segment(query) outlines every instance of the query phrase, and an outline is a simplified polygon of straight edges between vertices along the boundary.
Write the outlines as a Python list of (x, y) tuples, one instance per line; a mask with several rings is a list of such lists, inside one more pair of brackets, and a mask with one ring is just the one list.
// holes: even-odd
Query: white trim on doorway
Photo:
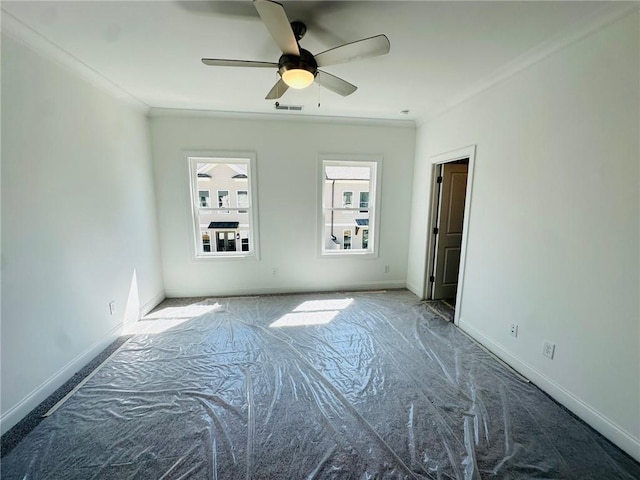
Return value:
[[(436, 217), (437, 203), (437, 174), (435, 173), (438, 166), (447, 163), (468, 159), (468, 169), (464, 216), (458, 282), (454, 320), (454, 325), (459, 325), (459, 321), (461, 314), (464, 283), (464, 274), (465, 268), (469, 221), (471, 209), (473, 178), (475, 159), (476, 145), (469, 146), (446, 152), (429, 157), (429, 162), (432, 167), (432, 177), (429, 214), (429, 223)], [(434, 245), (435, 239), (434, 235), (430, 233), (425, 273), (424, 290), (423, 294), (424, 298), (431, 298), (431, 283), (429, 280), (431, 273), (434, 260)], [(432, 230), (430, 224), (429, 233)]]

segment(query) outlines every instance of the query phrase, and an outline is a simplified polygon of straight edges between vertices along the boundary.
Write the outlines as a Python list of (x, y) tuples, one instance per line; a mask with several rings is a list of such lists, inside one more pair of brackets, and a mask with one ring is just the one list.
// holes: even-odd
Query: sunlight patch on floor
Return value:
[(195, 317), (209, 312), (221, 307), (221, 305), (217, 302), (214, 304), (194, 304), (182, 306), (170, 307), (166, 307), (152, 312), (145, 316), (143, 320), (158, 319), (170, 319), (190, 317)]
[(338, 310), (342, 310), (346, 308), (353, 303), (353, 298), (348, 298), (346, 299), (336, 299), (316, 300), (306, 301), (301, 304), (292, 311), (295, 312), (306, 312), (317, 311)]
[(198, 316), (208, 313), (221, 307), (219, 303), (213, 304), (194, 304), (172, 307), (165, 307), (150, 313), (135, 323), (125, 325), (123, 329), (123, 334), (127, 335), (146, 334), (156, 334), (164, 332), (189, 320)]
[(148, 334), (157, 334), (179, 325), (191, 319), (189, 318), (175, 318), (173, 319), (164, 319), (142, 320), (132, 324), (126, 325), (123, 330), (123, 334), (127, 335)]
[(329, 323), (343, 310), (353, 303), (352, 297), (347, 299), (333, 299), (306, 301), (301, 304), (290, 313), (284, 315), (269, 326), (272, 328), (303, 326), (325, 325)]

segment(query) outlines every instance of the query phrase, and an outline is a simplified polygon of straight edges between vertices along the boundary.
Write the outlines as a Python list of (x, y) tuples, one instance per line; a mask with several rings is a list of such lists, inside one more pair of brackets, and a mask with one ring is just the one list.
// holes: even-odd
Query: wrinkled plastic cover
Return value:
[[(197, 311), (209, 311), (160, 333), (134, 336), (105, 366), (51, 416), (47, 418), (1, 462), (3, 478), (54, 479), (334, 479), (625, 478), (640, 478), (640, 466), (534, 387), (503, 366), (451, 324), (432, 305), (421, 303), (407, 290), (382, 293), (322, 294), (200, 300), (195, 306)], [(177, 316), (184, 301), (158, 309)]]

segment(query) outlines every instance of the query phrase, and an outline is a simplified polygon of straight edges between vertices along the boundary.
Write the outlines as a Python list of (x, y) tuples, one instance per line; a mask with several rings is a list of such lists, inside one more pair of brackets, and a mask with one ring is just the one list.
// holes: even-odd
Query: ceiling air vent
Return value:
[(294, 105), (283, 105), (278, 102), (275, 103), (275, 108), (278, 110), (300, 111), (301, 111), (303, 107), (302, 106)]

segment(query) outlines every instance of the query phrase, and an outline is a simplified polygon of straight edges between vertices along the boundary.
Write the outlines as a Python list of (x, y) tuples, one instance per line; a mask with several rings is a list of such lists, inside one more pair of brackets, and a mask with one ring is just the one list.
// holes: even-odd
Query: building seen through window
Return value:
[(251, 160), (247, 159), (190, 158), (192, 191), (195, 192), (193, 201), (194, 219), (194, 227), (196, 231), (196, 256), (245, 256), (254, 253), (252, 223), (253, 211), (251, 197)]
[(351, 161), (323, 160), (322, 165), (322, 253), (327, 255), (345, 253), (353, 254), (362, 253), (373, 253), (372, 241), (375, 215), (372, 199), (375, 191), (377, 179), (377, 163), (368, 161)]

